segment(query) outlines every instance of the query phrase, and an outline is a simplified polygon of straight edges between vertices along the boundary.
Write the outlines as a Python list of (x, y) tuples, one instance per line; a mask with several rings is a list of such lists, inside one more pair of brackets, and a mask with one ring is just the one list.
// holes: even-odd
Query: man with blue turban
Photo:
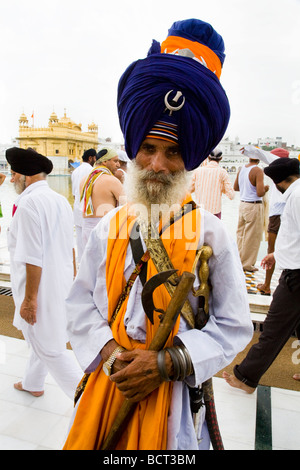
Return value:
[(151, 129), (160, 121), (165, 121), (169, 124), (175, 126), (179, 145), (186, 170), (193, 170), (203, 161), (220, 142), (228, 125), (230, 114), (230, 108), (226, 94), (220, 82), (220, 76), (225, 56), (224, 51), (225, 47), (221, 36), (208, 24), (199, 20), (176, 21), (169, 31), (167, 39), (161, 44), (154, 40), (152, 46), (144, 60), (139, 60), (130, 65), (121, 78), (118, 90), (118, 106), (120, 125), (124, 135), (126, 152), (131, 159), (135, 158), (141, 144)]
[[(243, 273), (236, 246), (219, 219), (194, 205), (188, 190), (190, 184), (188, 172), (198, 166), (218, 144), (225, 132), (229, 118), (229, 103), (219, 80), (224, 59), (224, 44), (220, 35), (208, 23), (194, 19), (174, 23), (167, 38), (161, 45), (154, 41), (147, 57), (130, 65), (120, 79), (118, 90), (118, 112), (128, 157), (132, 160), (126, 179), (127, 203), (103, 217), (91, 234), (75, 282), (67, 300), (70, 340), (74, 351), (85, 373), (76, 393), (76, 412), (64, 449), (171, 450), (209, 449), (210, 437), (214, 435), (213, 448), (222, 449), (222, 440), (216, 432), (208, 433), (207, 410), (211, 409), (213, 400), (207, 399), (207, 384), (216, 373), (230, 363), (251, 339), (253, 331)], [(155, 350), (158, 329), (180, 277), (184, 271), (195, 273), (194, 285), (175, 322), (168, 331), (163, 345)], [(155, 275), (173, 267), (171, 280), (153, 290), (153, 305), (145, 303), (146, 281), (153, 280)], [(200, 293), (210, 289), (204, 275), (208, 266), (212, 287), (211, 298)], [(204, 245), (210, 245), (212, 252), (205, 249)], [(129, 403), (130, 413), (124, 411)]]

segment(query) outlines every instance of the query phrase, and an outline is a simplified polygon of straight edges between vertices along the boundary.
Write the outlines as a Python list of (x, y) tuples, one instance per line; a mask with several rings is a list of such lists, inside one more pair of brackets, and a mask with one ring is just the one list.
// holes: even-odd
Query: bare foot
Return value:
[(29, 393), (33, 395), (35, 397), (39, 397), (43, 395), (44, 393), (44, 391), (36, 392), (34, 392), (23, 389), (22, 384), (22, 382), (19, 382), (14, 384), (14, 388), (20, 391), (24, 391)]
[(298, 380), (300, 381), (300, 374), (294, 374), (293, 377), (293, 379)]
[(249, 394), (253, 394), (256, 389), (249, 386), (244, 383), (238, 379), (233, 375), (228, 374), (225, 370), (223, 373), (223, 377), (229, 385), (235, 388), (238, 388), (244, 391)]

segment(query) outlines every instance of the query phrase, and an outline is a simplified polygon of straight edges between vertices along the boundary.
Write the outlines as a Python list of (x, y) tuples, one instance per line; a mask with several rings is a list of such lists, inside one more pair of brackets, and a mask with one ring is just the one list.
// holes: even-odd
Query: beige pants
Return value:
[(237, 232), (237, 243), (240, 257), (242, 264), (244, 270), (253, 271), (256, 261), (262, 238), (264, 217), (263, 216), (264, 213), (263, 208), (263, 204), (246, 203), (241, 201), (239, 208), (239, 214)]

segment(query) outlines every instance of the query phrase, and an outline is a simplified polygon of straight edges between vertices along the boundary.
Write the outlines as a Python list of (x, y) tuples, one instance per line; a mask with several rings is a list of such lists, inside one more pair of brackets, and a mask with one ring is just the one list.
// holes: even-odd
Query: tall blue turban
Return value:
[[(223, 39), (209, 24), (199, 20), (192, 19), (174, 23), (169, 32), (168, 38), (160, 45), (157, 41), (153, 42), (146, 58), (132, 63), (123, 74), (119, 81), (117, 101), (120, 125), (124, 136), (127, 155), (131, 159), (135, 158), (142, 142), (156, 123), (163, 120), (177, 124), (178, 141), (185, 168), (189, 171), (195, 169), (214, 150), (221, 140), (227, 128), (230, 115), (230, 109), (228, 99), (218, 77), (225, 57)], [(173, 44), (177, 45), (178, 41), (179, 47), (174, 50)]]

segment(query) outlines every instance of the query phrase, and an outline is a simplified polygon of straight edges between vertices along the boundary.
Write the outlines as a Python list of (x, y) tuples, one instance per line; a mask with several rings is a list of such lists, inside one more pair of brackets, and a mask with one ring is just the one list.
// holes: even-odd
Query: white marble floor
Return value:
[[(61, 450), (67, 434), (73, 406), (72, 402), (60, 389), (51, 377), (47, 377), (45, 393), (42, 397), (36, 398), (27, 393), (19, 392), (13, 388), (13, 384), (22, 378), (29, 351), (24, 341), (0, 335), (0, 450)], [(257, 393), (249, 396), (243, 392), (231, 388), (223, 379), (214, 378), (215, 400), (220, 428), (226, 450), (254, 450), (256, 438), (256, 411)], [(300, 450), (300, 392), (271, 388), (272, 416), (272, 433), (273, 449), (292, 450)]]

